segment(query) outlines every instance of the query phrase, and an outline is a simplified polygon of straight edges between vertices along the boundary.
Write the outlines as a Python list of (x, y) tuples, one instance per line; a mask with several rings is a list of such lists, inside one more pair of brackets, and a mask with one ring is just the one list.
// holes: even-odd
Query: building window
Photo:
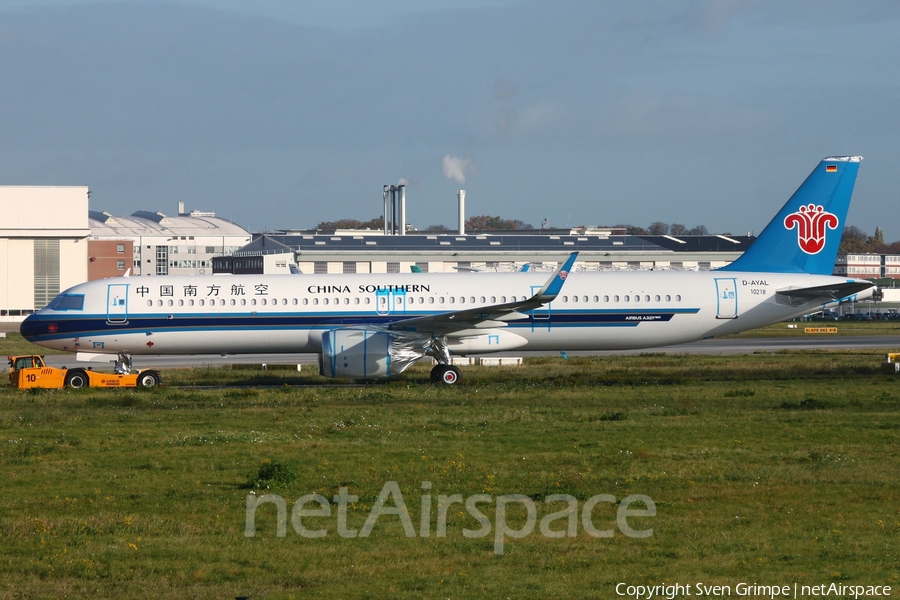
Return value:
[(33, 244), (34, 309), (39, 309), (44, 307), (55, 297), (59, 294), (60, 280), (60, 267), (59, 263), (60, 251), (58, 239), (34, 239)]
[(118, 261), (117, 262), (117, 269), (121, 271), (125, 270), (125, 262), (124, 260), (120, 260)]
[(386, 262), (386, 273), (400, 273), (400, 262)]
[(343, 274), (355, 274), (357, 271), (357, 265), (355, 261), (343, 261)]
[(328, 270), (327, 269), (327, 261), (314, 261), (314, 274), (327, 274)]
[(125, 251), (125, 245), (123, 244), (117, 244), (117, 253), (123, 254)]
[(416, 262), (416, 266), (418, 266), (423, 273), (428, 273), (429, 271), (429, 263), (427, 262)]
[(168, 246), (156, 246), (156, 275), (168, 275)]

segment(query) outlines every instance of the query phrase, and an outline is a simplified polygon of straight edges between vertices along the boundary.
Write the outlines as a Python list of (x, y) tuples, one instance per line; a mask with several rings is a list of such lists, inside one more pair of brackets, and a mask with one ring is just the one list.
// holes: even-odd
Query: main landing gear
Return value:
[(435, 383), (443, 383), (449, 385), (454, 385), (461, 379), (461, 371), (454, 365), (437, 364), (431, 371), (431, 381)]
[(425, 354), (436, 359), (438, 363), (432, 370), (430, 376), (432, 382), (453, 385), (459, 382), (461, 378), (461, 373), (459, 369), (453, 365), (450, 356), (446, 337), (442, 336), (441, 337), (432, 339), (431, 347), (427, 350)]

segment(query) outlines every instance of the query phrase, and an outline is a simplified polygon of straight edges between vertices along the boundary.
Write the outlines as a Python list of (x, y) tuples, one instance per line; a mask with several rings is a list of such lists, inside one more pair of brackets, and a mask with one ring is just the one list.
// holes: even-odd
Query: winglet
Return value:
[(551, 277), (532, 299), (545, 303), (554, 300), (559, 293), (573, 265), (577, 258), (578, 253), (574, 251), (565, 262)]

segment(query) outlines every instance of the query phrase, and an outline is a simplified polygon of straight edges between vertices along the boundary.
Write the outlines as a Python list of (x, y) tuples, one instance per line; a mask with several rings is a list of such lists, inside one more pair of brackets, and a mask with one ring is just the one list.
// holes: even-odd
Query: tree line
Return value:
[[(534, 229), (533, 225), (517, 220), (503, 219), (499, 216), (479, 215), (467, 218), (465, 225), (467, 230), (527, 230)], [(334, 221), (322, 221), (315, 228), (321, 230), (348, 229), (359, 229), (382, 230), (384, 226), (384, 218), (380, 216), (367, 221), (362, 221), (355, 219), (342, 219)], [(435, 224), (422, 229), (422, 231), (443, 232), (456, 230), (441, 224)]]

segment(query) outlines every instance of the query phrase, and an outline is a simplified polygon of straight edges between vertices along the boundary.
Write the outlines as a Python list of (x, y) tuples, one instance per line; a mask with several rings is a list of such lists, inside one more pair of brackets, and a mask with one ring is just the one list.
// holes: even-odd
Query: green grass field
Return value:
[[(609, 358), (535, 359), (518, 368), (467, 368), (459, 388), (429, 385), (425, 366), (392, 383), (353, 387), (293, 387), (319, 378), (270, 371), (262, 381), (255, 372), (211, 369), (163, 372), (164, 380), (173, 386), (222, 380), (275, 384), (273, 388), (39, 391), (27, 393), (0, 387), (0, 460), (4, 484), (0, 492), (0, 597), (233, 598), (615, 598), (615, 583), (800, 584), (840, 583), (900, 586), (899, 378), (879, 373), (882, 353), (766, 353), (739, 357), (642, 356)], [(615, 530), (610, 538), (589, 537), (578, 514), (575, 537), (546, 537), (536, 528), (523, 538), (504, 538), (504, 555), (495, 554), (495, 500), (506, 493), (531, 497), (539, 520), (565, 506), (543, 502), (549, 494), (569, 494), (581, 506), (594, 495), (646, 495), (656, 503), (656, 516), (629, 518), (630, 527), (653, 530), (649, 538), (628, 538), (616, 528), (616, 506), (601, 501), (590, 514), (595, 528)], [(291, 506), (302, 495), (317, 493), (331, 500), (342, 486), (359, 499), (347, 508), (346, 527), (359, 531), (386, 482), (397, 481), (417, 535), (407, 538), (398, 515), (381, 515), (368, 537), (345, 538), (337, 535), (337, 504), (329, 517), (303, 517), (304, 527), (328, 530), (322, 539), (303, 538), (292, 528)], [(446, 512), (446, 537), (437, 537), (437, 496), (488, 494), (493, 502), (479, 505), (493, 527), (487, 537), (464, 537), (480, 523), (459, 503)], [(255, 537), (245, 537), (247, 495), (281, 495), (287, 506), (286, 536), (278, 537), (274, 503), (257, 507)], [(505, 519), (513, 530), (526, 524), (525, 504), (512, 502)], [(430, 495), (429, 538), (419, 535), (422, 495)], [(568, 520), (556, 519), (550, 529), (565, 532)]]

